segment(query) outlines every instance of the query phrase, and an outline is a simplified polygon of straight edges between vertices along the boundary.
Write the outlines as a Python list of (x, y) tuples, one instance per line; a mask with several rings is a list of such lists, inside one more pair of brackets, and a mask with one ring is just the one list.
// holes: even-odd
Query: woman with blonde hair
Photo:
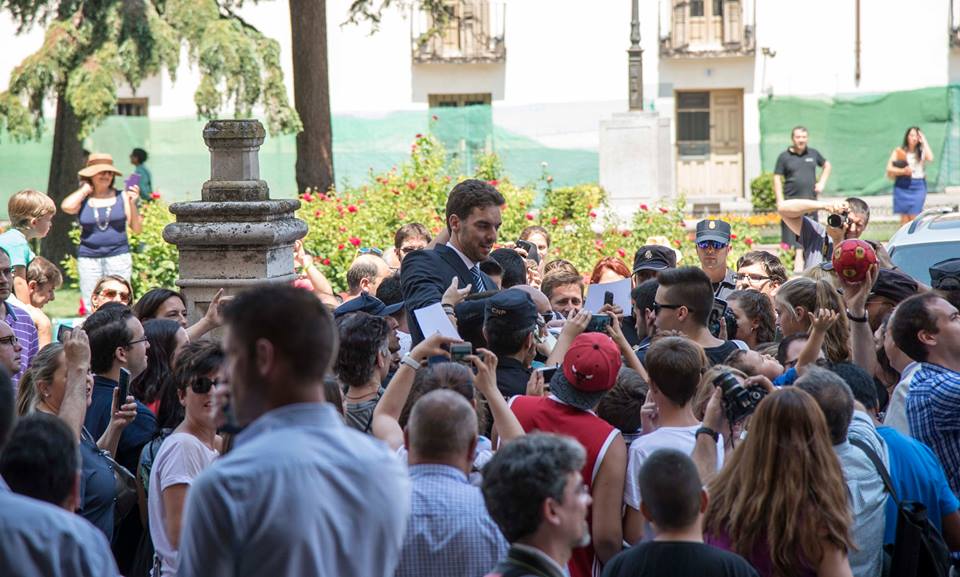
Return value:
[(853, 545), (850, 529), (851, 521), (842, 469), (832, 446), (825, 418), (812, 396), (796, 387), (785, 387), (770, 394), (761, 402), (752, 417), (749, 434), (725, 463), (724, 467), (708, 485), (710, 500), (704, 519), (706, 543), (743, 555), (762, 576), (794, 577), (798, 576), (847, 577), (851, 575), (847, 554)]
[[(808, 332), (811, 327), (813, 314), (820, 309), (827, 309), (835, 311), (844, 311), (846, 306), (837, 290), (828, 282), (824, 280), (815, 281), (805, 277), (797, 277), (781, 286), (776, 297), (776, 306), (779, 326), (784, 336)], [(840, 314), (835, 322), (827, 330), (823, 347), (826, 358), (833, 363), (851, 361), (850, 329), (846, 315)]]

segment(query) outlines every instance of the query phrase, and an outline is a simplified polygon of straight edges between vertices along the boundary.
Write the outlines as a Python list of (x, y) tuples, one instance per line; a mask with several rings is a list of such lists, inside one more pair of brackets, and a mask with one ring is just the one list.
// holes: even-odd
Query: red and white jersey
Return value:
[[(582, 472), (583, 479), (592, 496), (592, 487), (604, 457), (610, 445), (621, 432), (591, 411), (586, 411), (570, 406), (551, 395), (546, 397), (526, 396), (517, 396), (510, 399), (510, 408), (517, 418), (525, 432), (539, 431), (567, 435), (579, 441), (586, 451), (586, 459)], [(599, 575), (601, 569), (592, 545), (575, 549), (568, 565), (571, 577), (594, 577)], [(592, 531), (592, 510), (587, 519)]]

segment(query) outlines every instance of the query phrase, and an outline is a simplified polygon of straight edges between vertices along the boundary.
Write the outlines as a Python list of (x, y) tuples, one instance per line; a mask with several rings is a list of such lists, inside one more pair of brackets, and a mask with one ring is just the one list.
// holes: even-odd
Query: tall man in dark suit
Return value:
[(479, 263), (487, 258), (497, 240), (498, 229), (502, 225), (500, 208), (505, 202), (504, 197), (491, 185), (484, 181), (473, 179), (468, 179), (456, 185), (449, 194), (445, 210), (447, 227), (450, 239), (445, 245), (439, 244), (432, 249), (412, 252), (405, 257), (401, 271), (401, 285), (414, 345), (423, 340), (424, 336), (414, 316), (414, 311), (441, 301), (444, 291), (450, 286), (453, 279), (457, 278), (459, 287), (471, 286), (470, 293), (496, 290), (497, 286), (491, 278), (479, 269)]

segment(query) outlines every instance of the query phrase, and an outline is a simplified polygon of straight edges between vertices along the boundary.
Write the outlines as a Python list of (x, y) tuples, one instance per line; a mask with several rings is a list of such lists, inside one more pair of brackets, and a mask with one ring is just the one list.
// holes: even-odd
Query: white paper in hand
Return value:
[(614, 298), (613, 302), (623, 310), (624, 314), (631, 314), (632, 307), (630, 298), (630, 294), (632, 289), (632, 283), (630, 278), (626, 278), (615, 282), (588, 285), (588, 290), (584, 304), (584, 308), (596, 314), (602, 307), (604, 303), (604, 296), (606, 292), (612, 292)]
[(460, 336), (439, 302), (434, 304), (414, 311), (415, 317), (425, 338), (427, 338), (438, 332), (442, 335), (460, 340)]

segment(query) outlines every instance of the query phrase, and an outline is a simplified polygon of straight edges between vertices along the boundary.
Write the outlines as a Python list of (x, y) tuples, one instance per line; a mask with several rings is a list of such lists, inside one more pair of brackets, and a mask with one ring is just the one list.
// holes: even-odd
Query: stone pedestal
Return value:
[(211, 177), (202, 187), (201, 200), (172, 204), (170, 210), (176, 217), (176, 222), (167, 226), (163, 234), (165, 240), (179, 248), (179, 286), (185, 297), (190, 323), (201, 318), (218, 289), (223, 288), (228, 295), (263, 282), (289, 283), (295, 280), (292, 244), (307, 235), (307, 224), (293, 216), (301, 204), (295, 199), (270, 200), (268, 183), (260, 179), (258, 152), (266, 134), (260, 122), (255, 120), (214, 120), (205, 125), (203, 137), (211, 153)]
[(611, 119), (600, 122), (599, 149), (599, 169), (600, 185), (606, 190), (611, 209), (624, 218), (628, 218), (637, 210), (640, 203), (654, 203), (671, 204), (674, 197), (674, 164), (670, 137), (671, 123), (669, 118), (662, 118), (655, 112), (638, 112), (616, 113)]

